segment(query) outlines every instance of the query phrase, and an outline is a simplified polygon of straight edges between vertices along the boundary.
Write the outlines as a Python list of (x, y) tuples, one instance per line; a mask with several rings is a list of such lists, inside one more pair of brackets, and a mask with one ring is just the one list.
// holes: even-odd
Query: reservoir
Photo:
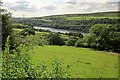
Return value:
[[(36, 29), (49, 30), (50, 31), (55, 32), (66, 33), (73, 32), (77, 32), (79, 31), (71, 30), (60, 29), (52, 28), (44, 27), (40, 27), (34, 26), (35, 30)], [(88, 33), (80, 32), (84, 35)]]

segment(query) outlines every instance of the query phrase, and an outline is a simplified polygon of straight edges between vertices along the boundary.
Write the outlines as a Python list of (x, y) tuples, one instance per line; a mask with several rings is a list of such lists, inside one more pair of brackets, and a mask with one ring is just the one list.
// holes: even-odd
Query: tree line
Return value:
[[(69, 35), (68, 33), (69, 37), (66, 41), (66, 39), (62, 39), (62, 36), (60, 39), (60, 37), (57, 32), (55, 35), (55, 33), (51, 35), (50, 33), (50, 37), (51, 36), (49, 40), (50, 40), (51, 44), (53, 42), (52, 46), (53, 45), (65, 45), (69, 46), (82, 47), (93, 48), (99, 50), (105, 50), (109, 51), (120, 52), (120, 44), (119, 46), (120, 42), (120, 26), (118, 25), (102, 24), (97, 24), (93, 26), (92, 26), (89, 31), (89, 33), (84, 36), (82, 34), (80, 35), (79, 33), (76, 33), (78, 35), (79, 35), (81, 36)], [(73, 34), (76, 34), (74, 32)], [(59, 44), (60, 43), (62, 44)]]
[(113, 19), (107, 18), (96, 18), (88, 19), (74, 20), (70, 20), (63, 17), (59, 17), (58, 15), (58, 17), (52, 16), (48, 17), (42, 17), (38, 18), (40, 17), (36, 18), (25, 18), (23, 21), (20, 17), (20, 19), (14, 19), (17, 21), (21, 23), (28, 24), (26, 25), (33, 26), (37, 26), (48, 27), (62, 29), (72, 30), (76, 30), (84, 32), (89, 32), (90, 27), (95, 25), (96, 24), (108, 24), (117, 25), (120, 20), (120, 19), (114, 18)]

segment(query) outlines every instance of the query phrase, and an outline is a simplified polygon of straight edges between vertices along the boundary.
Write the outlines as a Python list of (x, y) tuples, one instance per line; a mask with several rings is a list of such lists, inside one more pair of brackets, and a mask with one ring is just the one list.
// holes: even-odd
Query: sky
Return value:
[(2, 0), (4, 8), (11, 12), (14, 18), (15, 17), (22, 17), (24, 15), (26, 17), (35, 17), (46, 16), (51, 15), (68, 14), (77, 14), (90, 13), (101, 12), (114, 11), (118, 11), (118, 4), (119, 0)]

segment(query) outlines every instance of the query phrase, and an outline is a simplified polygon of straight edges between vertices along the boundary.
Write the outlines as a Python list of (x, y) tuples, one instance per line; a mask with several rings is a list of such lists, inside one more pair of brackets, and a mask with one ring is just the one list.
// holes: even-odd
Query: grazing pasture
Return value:
[(114, 53), (113, 55), (112, 52), (98, 51), (93, 50), (89, 48), (80, 48), (64, 46), (42, 46), (44, 47), (39, 46), (35, 46), (34, 48), (33, 46), (33, 50), (32, 48), (29, 53), (31, 57), (31, 61), (34, 66), (36, 66), (42, 62), (46, 62), (44, 63), (49, 67), (47, 68), (51, 68), (51, 64), (53, 60), (57, 59), (61, 61), (62, 64), (63, 62), (63, 67), (68, 69), (70, 72), (72, 76), (72, 77), (79, 78), (101, 78), (99, 77), (106, 78), (117, 78), (118, 76), (118, 56)]

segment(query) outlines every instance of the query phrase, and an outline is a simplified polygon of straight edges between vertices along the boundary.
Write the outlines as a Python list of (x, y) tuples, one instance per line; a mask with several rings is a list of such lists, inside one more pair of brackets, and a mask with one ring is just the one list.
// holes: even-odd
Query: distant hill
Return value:
[(19, 18), (15, 18), (13, 19), (17, 21), (31, 26), (35, 26), (50, 27), (55, 28), (66, 29), (73, 30), (77, 30), (85, 32), (88, 32), (90, 27), (96, 24), (108, 24), (117, 25), (118, 23), (119, 18), (118, 16), (120, 12), (116, 12), (118, 11), (114, 12), (101, 12), (97, 13), (81, 14), (72, 14), (56, 15), (48, 16), (40, 17), (24, 18), (25, 19)]
[(57, 17), (64, 17), (62, 18), (67, 17), (65, 18), (70, 17), (80, 17), (93, 18), (98, 18), (96, 17), (101, 18), (118, 18), (118, 16), (120, 12), (116, 11), (112, 12), (103, 12), (93, 13), (79, 14), (70, 14), (56, 15), (49, 16), (39, 17), (34, 17), (37, 18), (44, 18)]

